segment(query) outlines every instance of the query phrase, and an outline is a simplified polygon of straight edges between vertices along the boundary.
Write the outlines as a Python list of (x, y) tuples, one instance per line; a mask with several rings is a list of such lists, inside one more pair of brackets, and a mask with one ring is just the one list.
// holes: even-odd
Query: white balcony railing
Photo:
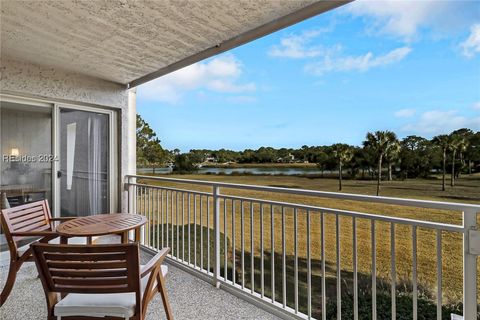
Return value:
[[(476, 236), (478, 205), (380, 197), (296, 189), (235, 184), (157, 177), (128, 175), (125, 182), (130, 212), (145, 215), (149, 221), (142, 235), (142, 244), (154, 250), (167, 246), (172, 249), (170, 257), (171, 262), (223, 288), (283, 317), (328, 319), (333, 316), (340, 320), (347, 304), (352, 304), (349, 315), (358, 320), (367, 312), (372, 319), (385, 318), (385, 298), (379, 299), (380, 294), (388, 293), (388, 317), (395, 319), (402, 310), (397, 310), (397, 302), (407, 294), (413, 319), (420, 317), (419, 312), (430, 312), (418, 306), (426, 298), (436, 305), (436, 319), (448, 316), (441, 308), (456, 299), (465, 319), (477, 319), (477, 288), (480, 284), (477, 275)], [(427, 219), (415, 219), (374, 213), (366, 213), (312, 205), (310, 199), (336, 199), (339, 208), (344, 203), (366, 202), (372, 204), (392, 205), (391, 209), (406, 207), (429, 214), (429, 217), (458, 215), (458, 224)], [(436, 270), (434, 277), (419, 277), (419, 271)], [(287, 202), (277, 200), (282, 195), (299, 199)], [(420, 269), (418, 250), (423, 251)], [(352, 299), (343, 301), (347, 293)], [(432, 313), (421, 317), (434, 318)]]

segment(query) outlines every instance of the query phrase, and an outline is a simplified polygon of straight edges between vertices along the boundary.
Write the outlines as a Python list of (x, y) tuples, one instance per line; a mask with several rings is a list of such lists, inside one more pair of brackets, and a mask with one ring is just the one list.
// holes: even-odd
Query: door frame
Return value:
[[(53, 107), (53, 127), (54, 132), (53, 137), (53, 154), (56, 159), (60, 159), (60, 110), (65, 109), (106, 114), (109, 119), (109, 136), (108, 179), (109, 193), (108, 211), (113, 212), (117, 211), (118, 197), (117, 172), (116, 168), (118, 167), (117, 144), (117, 114), (114, 110), (91, 107), (75, 105), (63, 103), (55, 103)], [(60, 179), (56, 176), (60, 168), (60, 164), (59, 161), (55, 161), (53, 167), (52, 180), (53, 178), (53, 189), (52, 194), (55, 195), (54, 200), (53, 211), (55, 217), (60, 217), (61, 201)]]
[[(0, 94), (0, 100), (13, 103), (35, 106), (41, 108), (50, 108), (52, 116), (51, 138), (52, 154), (56, 160), (60, 158), (59, 150), (60, 142), (59, 136), (60, 124), (60, 109), (62, 108), (106, 114), (109, 115), (109, 167), (108, 171), (109, 177), (109, 211), (112, 212), (118, 211), (119, 196), (118, 173), (119, 158), (118, 151), (119, 136), (118, 123), (118, 110), (100, 107), (84, 106), (79, 104), (67, 103), (58, 103), (52, 100), (44, 99), (40, 99), (25, 97), (9, 94)], [(53, 216), (60, 217), (60, 179), (57, 178), (57, 172), (59, 168), (59, 161), (53, 161), (51, 166), (52, 174), (51, 178), (52, 210)]]

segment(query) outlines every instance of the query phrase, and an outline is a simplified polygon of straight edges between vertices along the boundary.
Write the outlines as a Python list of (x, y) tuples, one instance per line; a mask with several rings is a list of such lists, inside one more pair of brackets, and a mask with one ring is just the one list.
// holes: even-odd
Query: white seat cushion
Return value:
[[(135, 312), (135, 293), (113, 293), (111, 294), (69, 294), (62, 300), (55, 305), (54, 310), (54, 314), (61, 317), (68, 316), (78, 316), (107, 317), (105, 316), (128, 318), (133, 316)], [(146, 287), (150, 273), (141, 279), (141, 284), (142, 296)], [(168, 267), (162, 264), (161, 269), (163, 276), (166, 276), (168, 271)]]
[(108, 316), (115, 317), (128, 318), (134, 316), (135, 304), (135, 293), (115, 293), (113, 294), (68, 294), (65, 298), (55, 305), (54, 310), (55, 316), (90, 316), (103, 317)]

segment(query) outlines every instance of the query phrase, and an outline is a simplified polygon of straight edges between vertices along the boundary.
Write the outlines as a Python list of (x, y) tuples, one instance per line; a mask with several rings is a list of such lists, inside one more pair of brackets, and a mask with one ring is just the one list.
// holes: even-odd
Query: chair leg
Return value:
[(161, 296), (167, 318), (167, 320), (173, 320), (173, 315), (168, 298), (167, 292), (165, 284), (165, 280), (163, 276), (159, 274), (158, 273), (157, 279), (159, 286)]
[(3, 289), (0, 296), (0, 306), (3, 306), (11, 292), (12, 289), (15, 282), (16, 276), (18, 269), (17, 265), (15, 262), (11, 262), (9, 267), (9, 271), (8, 275), (7, 280)]

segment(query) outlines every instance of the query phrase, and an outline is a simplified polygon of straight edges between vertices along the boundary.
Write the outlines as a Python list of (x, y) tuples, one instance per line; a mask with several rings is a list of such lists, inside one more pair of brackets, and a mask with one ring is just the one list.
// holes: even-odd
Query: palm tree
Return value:
[(464, 155), (467, 150), (469, 143), (468, 139), (464, 136), (461, 136), (458, 147), (459, 156), (460, 164), (461, 167), (457, 170), (456, 177), (457, 180), (460, 176), (462, 170), (465, 166), (465, 162)]
[(392, 163), (398, 158), (401, 148), (400, 142), (398, 141), (394, 141), (385, 155), (386, 161), (387, 159), (388, 171), (388, 180), (390, 181), (394, 180), (392, 178)]
[(382, 162), (384, 158), (394, 146), (399, 142), (394, 132), (389, 131), (377, 131), (373, 133), (367, 133), (366, 139), (363, 143), (365, 148), (370, 149), (374, 152), (377, 157), (378, 164), (377, 183), (377, 188), (376, 195), (378, 196), (380, 192), (380, 187), (382, 171)]
[(442, 191), (445, 191), (445, 186), (446, 166), (446, 153), (450, 146), (450, 137), (447, 135), (439, 135), (435, 137), (434, 137), (432, 141), (442, 149)]
[(449, 138), (449, 148), (452, 152), (452, 157), (451, 178), (451, 187), (455, 186), (455, 162), (457, 153), (461, 148), (464, 143), (464, 138), (461, 136), (457, 134), (451, 134)]
[(349, 146), (345, 144), (336, 144), (334, 145), (333, 146), (333, 155), (337, 161), (338, 162), (339, 172), (339, 191), (343, 190), (342, 189), (342, 176), (343, 164), (347, 163), (351, 161), (353, 157), (353, 149)]
[(466, 160), (468, 160), (469, 175), (471, 172), (471, 150), (472, 152), (471, 144), (473, 137), (474, 139), (475, 134), (473, 130), (466, 128), (462, 128), (452, 132), (451, 135), (459, 135), (462, 139), (458, 149), (458, 153), (461, 167), (457, 170), (455, 179), (459, 179), (462, 169), (466, 167)]

